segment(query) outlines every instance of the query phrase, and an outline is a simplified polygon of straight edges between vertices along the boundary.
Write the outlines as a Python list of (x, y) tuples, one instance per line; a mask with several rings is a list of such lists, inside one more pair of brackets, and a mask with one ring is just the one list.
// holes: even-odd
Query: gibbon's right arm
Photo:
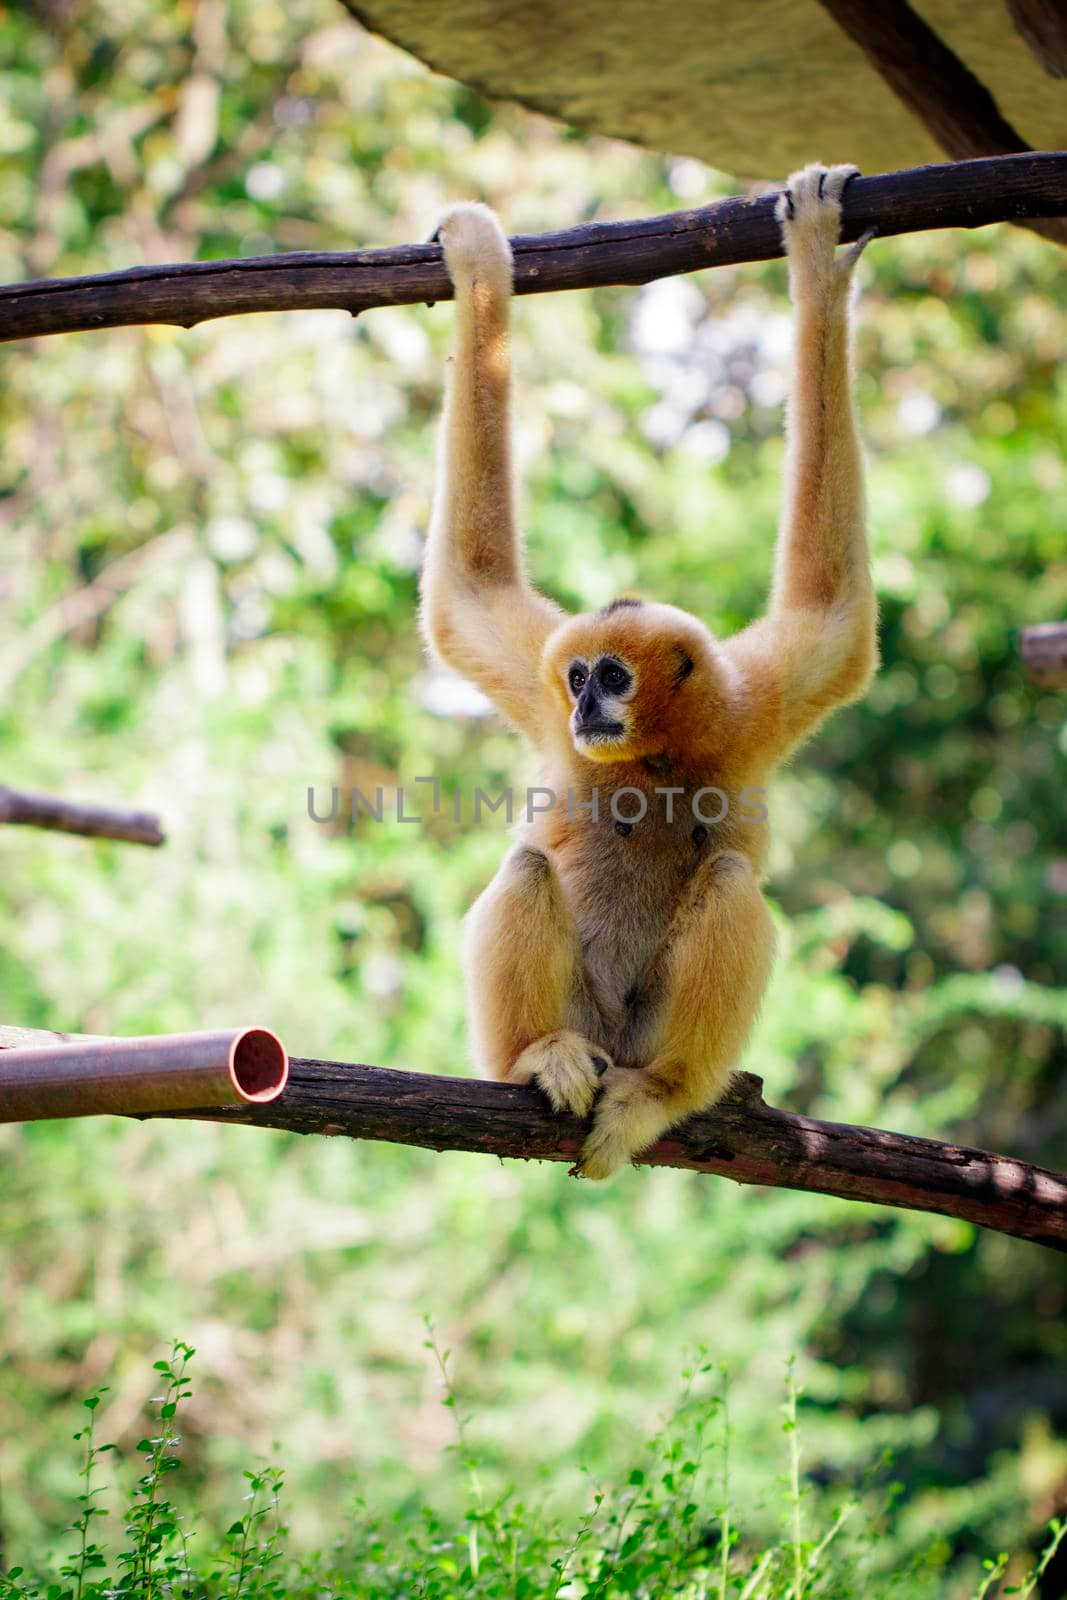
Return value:
[(876, 604), (870, 576), (864, 505), (863, 470), (850, 371), (850, 306), (853, 268), (870, 234), (838, 253), (842, 193), (855, 167), (812, 165), (792, 175), (778, 203), (795, 309), (794, 372), (788, 418), (788, 466), (785, 504), (778, 538), (771, 604), (763, 619), (725, 643), (725, 652), (741, 670), (751, 711), (740, 737), (765, 772), (797, 747), (832, 710), (862, 695), (877, 665)]
[(481, 204), (457, 204), (443, 216), (438, 232), (455, 291), (457, 338), (440, 437), (437, 486), (422, 577), (422, 628), (434, 653), (482, 689), (510, 721), (536, 741), (542, 736), (543, 694), (537, 673), (543, 644), (564, 614), (528, 584), (516, 522), (510, 431), (510, 365), (508, 329), (513, 270), (509, 244), (493, 212)]

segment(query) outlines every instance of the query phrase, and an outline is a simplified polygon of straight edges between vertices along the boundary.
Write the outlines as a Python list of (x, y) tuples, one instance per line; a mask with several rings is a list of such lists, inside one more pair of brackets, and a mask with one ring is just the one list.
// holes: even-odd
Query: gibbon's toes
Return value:
[(596, 1181), (604, 1181), (630, 1162), (631, 1153), (615, 1132), (600, 1124), (595, 1126), (585, 1141), (579, 1160), (571, 1170), (572, 1175)]
[(611, 1067), (610, 1057), (576, 1033), (564, 1030), (536, 1041), (523, 1052), (513, 1068), (513, 1077), (528, 1073), (546, 1094), (555, 1112), (568, 1111), (579, 1117), (587, 1116), (593, 1104), (602, 1074)]
[(485, 279), (505, 293), (511, 292), (512, 262), (509, 242), (496, 216), (490, 208), (478, 202), (463, 202), (452, 207), (443, 215), (435, 232), (435, 238), (441, 242), (447, 268), (454, 284), (478, 277)]
[(583, 1146), (582, 1153), (571, 1174), (600, 1182), (631, 1162), (634, 1153), (637, 1128), (632, 1115), (635, 1100), (640, 1101), (643, 1075), (638, 1069), (617, 1067), (612, 1064), (603, 1072), (597, 1086), (598, 1093), (592, 1128)]

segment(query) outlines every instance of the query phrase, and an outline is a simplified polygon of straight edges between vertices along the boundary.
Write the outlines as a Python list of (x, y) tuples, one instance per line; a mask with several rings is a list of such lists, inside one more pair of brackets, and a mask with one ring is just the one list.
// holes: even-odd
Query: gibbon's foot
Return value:
[(657, 1139), (673, 1120), (646, 1069), (614, 1067), (603, 1076), (594, 1113), (593, 1126), (583, 1146), (582, 1154), (570, 1174), (598, 1181), (609, 1178)]
[(463, 202), (452, 207), (443, 214), (433, 237), (441, 242), (447, 268), (454, 287), (481, 279), (502, 295), (510, 295), (512, 287), (512, 258), (509, 242), (494, 212), (479, 202)]
[(556, 1112), (569, 1111), (583, 1119), (590, 1111), (602, 1077), (612, 1066), (611, 1057), (574, 1031), (564, 1030), (547, 1035), (528, 1046), (517, 1059), (508, 1076), (511, 1081), (526, 1082), (532, 1078), (544, 1092)]
[(858, 175), (858, 168), (848, 163), (829, 167), (813, 163), (791, 175), (777, 202), (776, 215), (782, 226), (787, 253), (794, 268), (807, 268), (820, 276), (826, 274), (840, 281), (846, 281), (863, 249), (874, 235), (872, 228), (837, 258), (835, 251), (840, 236), (841, 198), (849, 180)]

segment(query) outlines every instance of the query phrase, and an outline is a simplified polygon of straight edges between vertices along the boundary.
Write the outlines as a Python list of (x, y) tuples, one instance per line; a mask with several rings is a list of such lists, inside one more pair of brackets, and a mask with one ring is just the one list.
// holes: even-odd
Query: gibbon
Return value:
[(456, 298), (457, 337), (441, 430), (439, 475), (422, 579), (422, 625), (431, 652), (474, 682), (534, 745), (555, 805), (535, 813), (466, 920), (465, 963), (471, 1033), (480, 1070), (499, 1080), (540, 1085), (554, 1109), (592, 1120), (575, 1173), (604, 1180), (685, 1116), (715, 1104), (745, 1044), (771, 972), (775, 933), (761, 890), (767, 832), (735, 803), (714, 817), (701, 792), (736, 798), (759, 788), (831, 710), (861, 696), (877, 666), (876, 613), (865, 534), (862, 465), (851, 390), (849, 312), (852, 270), (868, 237), (838, 253), (842, 192), (855, 167), (810, 165), (791, 177), (778, 203), (795, 312), (794, 372), (788, 422), (788, 479), (769, 604), (765, 617), (729, 639), (716, 639), (700, 621), (674, 606), (625, 597), (594, 613), (570, 616), (530, 586), (516, 523), (509, 420), (511, 255), (496, 215), (480, 204), (459, 204), (445, 213), (438, 231)]

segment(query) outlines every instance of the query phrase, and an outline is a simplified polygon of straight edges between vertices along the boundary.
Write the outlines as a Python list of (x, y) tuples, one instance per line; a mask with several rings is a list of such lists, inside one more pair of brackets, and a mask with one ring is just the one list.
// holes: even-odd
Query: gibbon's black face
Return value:
[(634, 691), (634, 676), (631, 670), (614, 655), (605, 654), (590, 662), (577, 657), (569, 664), (567, 682), (574, 705), (571, 721), (572, 732), (576, 746), (587, 748), (615, 744), (626, 732), (627, 718), (624, 706)]

